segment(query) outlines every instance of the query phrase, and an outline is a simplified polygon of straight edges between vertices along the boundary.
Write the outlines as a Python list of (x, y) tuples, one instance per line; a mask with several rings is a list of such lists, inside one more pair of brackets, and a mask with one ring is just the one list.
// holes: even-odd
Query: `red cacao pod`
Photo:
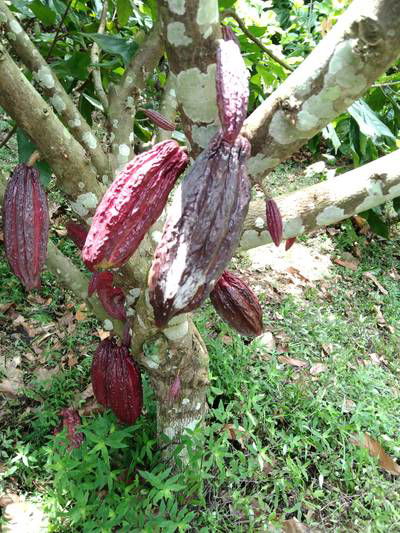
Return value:
[(176, 129), (174, 124), (171, 122), (165, 117), (160, 113), (156, 111), (148, 109), (143, 109), (143, 113), (156, 125), (162, 129), (169, 131), (173, 131)]
[(124, 293), (121, 288), (117, 287), (108, 286), (104, 286), (97, 289), (98, 295), (101, 302), (106, 312), (112, 317), (122, 321), (126, 320), (127, 317), (125, 307), (125, 297)]
[(150, 301), (154, 310), (156, 324), (160, 327), (165, 326), (170, 319), (177, 314), (195, 309), (205, 300), (230, 260), (239, 241), (242, 224), (247, 213), (250, 197), (250, 185), (244, 164), (250, 152), (250, 145), (246, 139), (239, 137), (234, 144), (230, 144), (216, 137), (205, 151), (199, 156), (177, 192), (164, 228), (162, 237), (156, 249), (149, 277)]
[(67, 437), (69, 444), (67, 449), (70, 450), (74, 448), (79, 448), (82, 443), (84, 439), (84, 435), (76, 430), (77, 426), (81, 425), (81, 419), (79, 415), (78, 411), (72, 408), (64, 408), (60, 413), (62, 419), (62, 423), (53, 432), (53, 434), (58, 434), (64, 426), (67, 430)]
[(222, 319), (230, 325), (241, 334), (247, 336), (257, 336), (261, 334), (263, 329), (262, 316), (262, 309), (257, 297), (248, 285), (242, 279), (230, 272), (225, 271), (220, 278), (213, 289), (210, 294), (210, 299), (215, 309)]
[(40, 274), (46, 259), (49, 228), (49, 215), (46, 194), (40, 182), (38, 170), (25, 164), (19, 164), (15, 168), (7, 184), (4, 199), (3, 208), (4, 240), (6, 256), (13, 271), (24, 285), (27, 290), (40, 287)]
[(272, 240), (276, 246), (279, 246), (282, 239), (283, 229), (283, 224), (281, 214), (278, 207), (276, 203), (273, 199), (268, 199), (266, 203), (266, 216), (267, 228), (270, 234)]
[(75, 244), (80, 250), (82, 250), (88, 233), (88, 229), (84, 225), (70, 221), (66, 223), (66, 228), (68, 236)]
[(288, 251), (293, 245), (296, 241), (297, 237), (294, 237), (287, 239), (285, 245), (285, 251)]
[(92, 296), (99, 288), (106, 287), (112, 287), (113, 279), (113, 273), (108, 271), (101, 272), (94, 272), (91, 277), (88, 288), (88, 297)]
[(120, 421), (127, 424), (132, 424), (141, 414), (143, 403), (143, 395), (140, 371), (129, 355), (129, 349), (125, 346), (118, 346), (114, 338), (109, 338), (102, 341), (98, 347), (94, 355), (91, 370), (92, 385), (94, 394), (98, 402), (106, 407), (111, 408)]
[(223, 132), (223, 136), (225, 140), (232, 143), (239, 134), (246, 117), (249, 93), (248, 82), (248, 73), (238, 46), (233, 40), (219, 40), (217, 48), (216, 81), (217, 105)]
[(187, 165), (188, 157), (175, 141), (167, 140), (155, 145), (152, 149), (137, 156), (123, 168), (106, 192), (95, 213), (82, 253), (83, 260), (90, 271), (122, 266), (136, 250), (148, 230), (160, 215), (177, 178)]

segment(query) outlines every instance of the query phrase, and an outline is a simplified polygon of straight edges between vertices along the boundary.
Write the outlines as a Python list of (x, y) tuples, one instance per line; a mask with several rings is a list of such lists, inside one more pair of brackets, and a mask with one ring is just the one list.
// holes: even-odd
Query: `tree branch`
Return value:
[(22, 27), (7, 6), (4, 0), (0, 0), (0, 18), (4, 21), (7, 31), (6, 35), (14, 51), (23, 62), (32, 72), (34, 78), (48, 98), (49, 102), (76, 139), (83, 145), (90, 156), (98, 172), (101, 176), (109, 174), (108, 160), (90, 127), (81, 115), (70, 97), (66, 92), (54, 73)]
[(140, 90), (144, 89), (147, 78), (157, 65), (163, 53), (164, 49), (160, 33), (160, 28), (158, 23), (156, 23), (127, 67), (119, 85), (110, 88), (109, 95), (109, 123), (110, 123), (114, 170), (124, 164), (132, 158), (134, 154), (133, 149), (134, 144), (133, 129), (133, 125), (136, 109), (136, 100), (140, 94)]
[[(107, 113), (108, 105), (108, 98), (105, 92), (103, 87), (100, 68), (96, 66), (92, 66), (92, 72), (93, 82), (97, 95), (103, 106), (105, 113)], [(103, 35), (106, 24), (108, 9), (108, 0), (104, 0), (101, 14), (100, 18), (100, 22), (97, 33)], [(98, 64), (100, 57), (100, 49), (97, 43), (93, 42), (91, 50), (91, 63), (94, 65)]]
[(56, 175), (60, 185), (64, 191), (74, 202), (72, 206), (80, 216), (88, 218), (93, 212), (103, 193), (102, 186), (98, 183), (96, 171), (82, 146), (71, 135), (54, 113), (50, 107), (34, 88), (8, 54), (0, 43), (0, 105), (31, 138), (36, 145), (41, 155), (49, 164)]
[[(285, 239), (303, 234), (324, 226), (339, 222), (359, 213), (380, 205), (387, 201), (400, 196), (400, 149), (372, 162), (326, 181), (294, 192), (275, 199), (281, 212), (284, 223), (284, 230), (283, 234)], [(251, 202), (249, 212), (244, 225), (240, 248), (249, 249), (271, 242), (269, 234), (265, 228), (265, 201), (261, 200)]]
[(279, 64), (284, 68), (292, 72), (295, 69), (287, 63), (282, 59), (277, 56), (264, 45), (261, 40), (254, 36), (246, 27), (244, 23), (234, 10), (228, 9), (223, 12), (221, 16), (221, 21), (225, 18), (230, 17), (234, 19), (238, 24), (243, 33), (251, 40), (273, 60)]
[(51, 54), (56, 44), (60, 34), (62, 26), (67, 16), (71, 6), (73, 0), (69, 0), (66, 8), (59, 24), (56, 31), (55, 35), (48, 52), (46, 56), (46, 62), (51, 56)]
[(307, 141), (347, 108), (366, 91), (369, 86), (396, 60), (400, 53), (400, 3), (396, 0), (355, 0), (333, 28), (286, 81), (246, 119), (242, 133), (252, 141), (252, 156), (248, 165), (251, 176), (258, 178), (263, 177), (281, 162), (289, 157)]

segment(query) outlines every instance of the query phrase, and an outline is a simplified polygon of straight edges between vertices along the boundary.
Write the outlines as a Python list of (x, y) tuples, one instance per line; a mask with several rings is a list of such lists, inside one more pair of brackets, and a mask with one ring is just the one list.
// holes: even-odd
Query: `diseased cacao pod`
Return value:
[(148, 109), (143, 109), (143, 113), (156, 125), (162, 129), (169, 131), (173, 131), (176, 129), (174, 124), (171, 122), (165, 117), (160, 113), (156, 111)]
[(266, 216), (267, 228), (270, 234), (272, 240), (277, 247), (279, 246), (282, 239), (283, 229), (283, 224), (281, 214), (278, 207), (276, 203), (273, 199), (268, 199), (266, 203)]
[(297, 237), (294, 237), (287, 239), (285, 245), (285, 251), (288, 251), (293, 245), (296, 241)]
[(249, 93), (248, 82), (248, 73), (239, 48), (233, 40), (219, 40), (217, 48), (216, 81), (217, 105), (223, 132), (223, 138), (227, 141), (233, 143), (236, 138), (239, 134), (246, 117)]
[(120, 421), (127, 424), (132, 424), (141, 414), (143, 402), (143, 396), (141, 380), (141, 375), (138, 367), (129, 355), (129, 349), (125, 346), (118, 346), (114, 338), (109, 338), (102, 341), (99, 345), (94, 355), (91, 370), (91, 376), (94, 395), (98, 402), (106, 407), (111, 408)]
[(15, 168), (7, 184), (4, 199), (3, 208), (4, 240), (6, 256), (13, 271), (24, 285), (27, 290), (40, 287), (40, 274), (46, 260), (49, 228), (49, 215), (46, 194), (40, 182), (38, 170), (25, 164), (19, 164)]
[(149, 276), (150, 300), (154, 310), (156, 324), (162, 328), (175, 315), (195, 309), (205, 300), (230, 260), (239, 241), (242, 225), (247, 213), (250, 197), (250, 185), (245, 166), (245, 162), (250, 152), (249, 142), (241, 136), (232, 144), (223, 141), (220, 136), (216, 136), (205, 151), (200, 154), (176, 194), (160, 241), (156, 249)]
[(225, 271), (219, 279), (214, 288), (210, 294), (210, 299), (215, 309), (222, 319), (230, 325), (241, 334), (247, 336), (257, 336), (261, 334), (263, 329), (262, 316), (262, 309), (257, 297), (248, 285), (242, 279), (230, 272)]
[(167, 140), (157, 144), (151, 149), (137, 156), (123, 168), (104, 195), (95, 213), (82, 253), (83, 259), (89, 270), (99, 270), (122, 266), (136, 250), (148, 230), (160, 215), (177, 178), (187, 165), (188, 157), (175, 141)]
[(82, 250), (88, 233), (88, 229), (84, 225), (70, 221), (66, 223), (66, 228), (68, 236), (75, 244), (80, 250)]

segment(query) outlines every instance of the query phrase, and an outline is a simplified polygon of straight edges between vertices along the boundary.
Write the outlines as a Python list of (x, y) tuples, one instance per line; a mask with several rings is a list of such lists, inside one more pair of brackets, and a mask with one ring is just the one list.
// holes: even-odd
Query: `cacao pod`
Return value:
[(108, 271), (104, 271), (102, 272), (97, 272), (93, 273), (88, 287), (88, 295), (91, 296), (96, 291), (103, 306), (107, 313), (112, 317), (122, 321), (126, 320), (125, 299), (125, 295), (121, 288), (117, 287), (113, 287), (113, 273)]
[(84, 225), (70, 221), (66, 223), (66, 228), (68, 236), (80, 250), (82, 250), (88, 233), (88, 231)]
[(233, 40), (219, 40), (217, 48), (216, 81), (217, 105), (223, 132), (223, 138), (227, 141), (233, 143), (236, 138), (239, 134), (246, 117), (249, 93), (248, 82), (248, 73), (239, 48)]
[(95, 291), (96, 291), (100, 288), (105, 287), (111, 287), (113, 282), (113, 273), (108, 271), (104, 271), (102, 272), (94, 272), (91, 277), (88, 288), (88, 295), (89, 297), (93, 295)]
[(169, 131), (173, 131), (176, 129), (174, 124), (171, 122), (165, 117), (160, 113), (156, 111), (148, 109), (142, 109), (143, 113), (156, 125), (162, 129)]
[[(69, 444), (67, 449), (70, 450), (74, 448), (79, 448), (83, 441), (84, 437), (82, 433), (76, 431), (77, 426), (81, 425), (81, 419), (79, 415), (78, 411), (72, 408), (64, 408), (60, 413), (62, 419), (62, 423), (53, 432), (54, 435), (58, 434), (64, 427), (67, 429), (67, 437)], [(61, 444), (65, 445), (65, 443), (61, 443)]]
[(217, 135), (207, 149), (201, 153), (183, 182), (175, 197), (160, 241), (156, 249), (149, 277), (150, 301), (154, 310), (156, 324), (160, 327), (165, 326), (170, 319), (177, 314), (195, 309), (203, 302), (210, 292), (231, 258), (240, 238), (241, 228), (248, 209), (250, 197), (250, 185), (244, 164), (250, 152), (249, 142), (243, 137), (238, 137), (234, 144), (227, 143)]
[(122, 266), (135, 251), (149, 229), (160, 215), (177, 178), (187, 165), (188, 157), (175, 141), (167, 140), (155, 145), (152, 149), (137, 156), (123, 168), (104, 195), (95, 213), (82, 253), (83, 260), (90, 271)]
[(234, 41), (239, 47), (239, 41), (236, 35), (230, 26), (225, 25), (221, 25), (221, 30), (222, 36), (225, 41), (231, 40)]
[(49, 214), (46, 194), (40, 182), (38, 170), (25, 164), (19, 164), (15, 168), (7, 184), (5, 192), (3, 207), (4, 239), (6, 256), (11, 268), (24, 285), (27, 290), (40, 287), (40, 274), (46, 259), (49, 228)]
[(281, 214), (278, 207), (276, 203), (273, 199), (268, 199), (266, 203), (266, 216), (267, 228), (270, 234), (272, 240), (277, 247), (279, 246), (282, 239), (283, 229), (283, 224)]
[(135, 363), (129, 355), (129, 349), (125, 346), (118, 346), (114, 338), (107, 338), (100, 343), (94, 355), (91, 370), (91, 376), (94, 395), (98, 402), (107, 407), (112, 409), (114, 413), (121, 422), (128, 424), (132, 424), (141, 414), (143, 402), (143, 395), (140, 371)]
[(262, 316), (262, 309), (257, 297), (248, 285), (242, 279), (230, 272), (225, 271), (219, 279), (210, 294), (210, 299), (215, 309), (222, 319), (230, 325), (241, 334), (247, 336), (257, 336), (261, 334), (263, 329)]
[(292, 237), (292, 238), (287, 239), (285, 245), (285, 251), (288, 251), (293, 245), (296, 241), (297, 238), (296, 237)]

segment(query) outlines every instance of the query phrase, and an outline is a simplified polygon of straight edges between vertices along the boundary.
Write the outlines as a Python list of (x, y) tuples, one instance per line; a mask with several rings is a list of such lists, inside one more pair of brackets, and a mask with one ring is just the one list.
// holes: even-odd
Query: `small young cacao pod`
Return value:
[(123, 168), (104, 195), (95, 213), (82, 253), (83, 260), (88, 268), (92, 271), (122, 266), (136, 250), (148, 230), (160, 215), (177, 178), (187, 165), (188, 157), (175, 141), (167, 140), (157, 144), (151, 149), (137, 156)]
[(94, 272), (91, 277), (88, 288), (88, 297), (92, 296), (99, 288), (108, 287), (112, 287), (113, 279), (113, 273), (108, 271), (104, 271), (100, 272)]
[(285, 245), (285, 251), (288, 251), (293, 245), (296, 241), (297, 237), (294, 237), (287, 239)]
[(114, 338), (107, 338), (100, 343), (94, 355), (91, 370), (91, 376), (94, 395), (98, 402), (107, 407), (112, 409), (114, 413), (121, 422), (128, 424), (132, 424), (141, 414), (143, 402), (143, 395), (140, 371), (135, 363), (131, 358), (129, 354), (129, 350), (127, 346), (118, 346)]
[(165, 326), (172, 317), (180, 313), (192, 310), (199, 306), (207, 297), (231, 258), (239, 241), (242, 225), (247, 212), (250, 198), (250, 185), (244, 164), (250, 152), (249, 142), (244, 137), (238, 137), (233, 145), (224, 141), (217, 135), (204, 152), (198, 157), (176, 194), (160, 241), (156, 249), (149, 277), (150, 301), (154, 310), (156, 324), (160, 327)]
[(221, 31), (223, 39), (226, 41), (232, 40), (233, 41), (239, 46), (239, 41), (236, 35), (230, 26), (226, 25), (221, 25)]
[(25, 164), (19, 164), (15, 168), (7, 184), (5, 192), (3, 207), (4, 239), (6, 257), (14, 273), (21, 281), (27, 290), (40, 287), (40, 274), (46, 259), (49, 228), (49, 216), (47, 198), (39, 179), (39, 172), (36, 168), (30, 167)]
[(88, 295), (91, 296), (96, 291), (103, 306), (107, 313), (112, 317), (122, 321), (126, 320), (125, 299), (125, 295), (121, 288), (113, 286), (113, 273), (108, 271), (101, 272), (94, 272), (89, 283), (88, 290)]
[(279, 246), (282, 239), (283, 229), (283, 224), (281, 214), (278, 207), (277, 203), (272, 199), (268, 199), (266, 203), (266, 216), (267, 228), (270, 234), (272, 240), (277, 247)]
[(232, 143), (239, 134), (246, 117), (249, 93), (248, 82), (248, 73), (238, 46), (232, 39), (228, 40), (219, 40), (217, 48), (216, 79), (216, 83), (217, 105), (223, 132), (223, 138), (227, 141)]
[(68, 236), (80, 250), (82, 250), (88, 233), (88, 229), (84, 225), (70, 221), (66, 223), (66, 228)]
[(257, 297), (248, 285), (242, 279), (230, 272), (225, 271), (219, 279), (210, 294), (210, 299), (215, 309), (222, 319), (230, 325), (241, 334), (247, 336), (257, 336), (261, 334), (263, 329), (262, 316), (262, 309)]
[(64, 426), (67, 430), (67, 437), (69, 444), (67, 448), (70, 452), (74, 448), (79, 448), (84, 440), (84, 436), (82, 432), (77, 432), (76, 428), (81, 424), (81, 419), (79, 415), (78, 411), (72, 408), (65, 408), (61, 410), (60, 415), (62, 418), (62, 422), (58, 427), (54, 429), (53, 434), (55, 435), (62, 431)]
[(148, 109), (143, 109), (143, 112), (154, 124), (162, 129), (169, 131), (173, 131), (176, 129), (174, 124), (171, 122), (165, 117), (160, 113), (156, 111)]

